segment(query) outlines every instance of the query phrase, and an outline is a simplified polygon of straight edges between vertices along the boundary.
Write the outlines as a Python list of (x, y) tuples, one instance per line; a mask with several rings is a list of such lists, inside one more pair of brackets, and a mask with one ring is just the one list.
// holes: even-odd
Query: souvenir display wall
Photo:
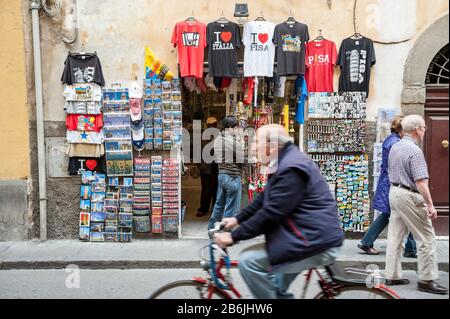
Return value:
[(342, 227), (344, 231), (360, 232), (365, 231), (369, 224), (369, 194), (368, 190), (369, 172), (368, 158), (365, 154), (365, 140), (366, 92), (327, 93), (310, 93), (309, 98), (308, 115), (309, 119), (306, 126), (307, 152), (311, 154), (313, 159), (319, 166), (322, 174), (326, 179), (332, 193), (336, 199)]
[(135, 167), (134, 190), (133, 215), (135, 230), (137, 232), (150, 232), (150, 157), (135, 157), (134, 162)]
[(80, 187), (80, 215), (79, 222), (80, 220), (79, 238), (83, 241), (105, 241), (105, 212), (104, 205), (106, 186), (106, 178), (104, 174), (98, 174), (91, 171), (86, 171), (82, 173), (82, 183)]
[(67, 153), (69, 157), (69, 162), (68, 169), (69, 175), (79, 175), (88, 170), (105, 173), (104, 158), (102, 157), (104, 152), (103, 143), (103, 120), (101, 112), (102, 87), (104, 82), (100, 61), (96, 53), (71, 53), (66, 57), (65, 66), (61, 80), (64, 85), (63, 95), (65, 99), (64, 109), (66, 113), (66, 126), (67, 130), (66, 135), (68, 146)]
[(143, 94), (144, 102), (143, 117), (144, 147), (148, 150), (170, 150), (181, 145), (182, 139), (182, 115), (181, 98), (180, 83), (178, 78), (173, 78), (172, 81), (162, 81), (159, 79), (145, 79), (143, 86)]
[(103, 114), (105, 143), (106, 163), (108, 176), (133, 176), (133, 159), (130, 112), (129, 95), (128, 88), (120, 88), (108, 88), (103, 90)]
[(162, 215), (163, 211), (162, 190), (162, 156), (151, 156), (151, 201), (152, 209), (151, 213), (152, 227), (152, 233), (162, 233)]
[(178, 231), (180, 205), (179, 164), (179, 160), (172, 158), (164, 158), (162, 168), (162, 190), (163, 212), (162, 217), (163, 231), (167, 233), (177, 233)]
[(326, 179), (332, 193), (336, 199), (341, 222), (342, 229), (347, 232), (364, 232), (368, 227), (370, 222), (369, 215), (370, 206), (368, 185), (369, 177), (369, 168), (367, 155), (346, 155), (318, 154), (311, 157), (317, 163), (320, 168), (322, 174)]
[[(371, 68), (376, 62), (373, 44), (371, 40), (356, 33), (342, 42), (338, 52), (334, 42), (320, 35), (311, 40), (308, 26), (290, 17), (285, 21), (277, 24), (259, 17), (244, 24), (242, 35), (237, 24), (223, 17), (207, 24), (190, 17), (174, 26), (170, 42), (176, 47), (180, 79), (174, 76), (149, 48), (145, 48), (145, 79), (138, 83), (137, 79), (128, 85), (121, 84), (102, 89), (105, 83), (100, 62), (96, 54), (69, 54), (66, 60), (62, 80), (65, 85), (64, 90), (70, 174), (82, 174), (80, 206), (80, 239), (94, 241), (130, 241), (134, 235), (151, 234), (159, 235), (179, 233), (181, 214), (180, 168), (183, 119), (181, 79), (188, 90), (206, 93), (209, 87), (220, 93), (227, 91), (226, 113), (237, 116), (241, 129), (278, 122), (294, 137), (295, 123), (304, 124), (304, 106), (309, 91), (308, 116), (305, 135), (301, 126), (300, 135), (306, 137), (306, 149), (318, 164), (338, 203), (342, 226), (345, 231), (363, 231), (368, 224), (368, 164), (365, 143), (366, 98), (368, 94)], [(249, 201), (266, 186), (267, 175), (260, 165), (252, 165), (249, 171)], [(340, 65), (339, 93), (333, 92), (334, 65)], [(238, 51), (243, 46), (243, 69), (238, 68)], [(208, 48), (208, 75), (204, 73), (204, 51)], [(242, 94), (237, 93), (237, 80), (243, 73)], [(279, 117), (274, 122), (273, 114)]]

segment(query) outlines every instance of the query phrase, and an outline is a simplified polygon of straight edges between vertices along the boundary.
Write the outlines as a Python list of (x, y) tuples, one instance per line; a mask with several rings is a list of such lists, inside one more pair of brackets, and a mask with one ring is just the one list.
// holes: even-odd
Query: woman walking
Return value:
[[(373, 222), (357, 247), (370, 255), (377, 255), (380, 253), (374, 249), (373, 244), (379, 235), (389, 223), (390, 210), (389, 199), (390, 182), (388, 175), (388, 158), (391, 147), (403, 137), (401, 122), (402, 117), (395, 117), (391, 124), (391, 133), (384, 141), (382, 145), (382, 157), (381, 170), (377, 187), (373, 202), (373, 208), (381, 213)], [(416, 251), (416, 244), (411, 233), (409, 233), (405, 247), (404, 257), (417, 258)]]

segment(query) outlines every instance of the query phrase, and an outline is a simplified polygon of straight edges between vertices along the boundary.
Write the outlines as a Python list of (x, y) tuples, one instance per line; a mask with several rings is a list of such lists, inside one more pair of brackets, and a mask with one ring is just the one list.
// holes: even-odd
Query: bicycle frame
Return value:
[[(301, 299), (305, 299), (307, 290), (313, 273), (317, 274), (319, 278), (319, 284), (322, 290), (313, 298), (316, 299), (320, 294), (324, 293), (329, 299), (333, 299), (336, 294), (334, 288), (340, 288), (346, 285), (339, 284), (333, 281), (327, 281), (316, 268), (310, 268), (305, 276), (306, 277), (305, 284), (302, 292)], [(401, 300), (401, 298), (396, 292), (382, 284), (380, 284), (375, 286), (375, 288), (382, 290), (390, 294), (396, 298)]]
[[(228, 298), (230, 299), (237, 298), (241, 298), (242, 296), (240, 292), (236, 289), (232, 283), (226, 280), (225, 276), (222, 272), (222, 268), (225, 266), (225, 262), (222, 256), (217, 264), (214, 270), (218, 279), (222, 280), (227, 283), (229, 290), (233, 293), (235, 297), (232, 296), (227, 290), (217, 287), (215, 283), (211, 280), (206, 279), (201, 277), (193, 277), (193, 280), (201, 283), (207, 285), (208, 289), (207, 299), (211, 299), (212, 295), (216, 290), (220, 292)], [(235, 260), (230, 262), (231, 267), (236, 268), (239, 262)]]

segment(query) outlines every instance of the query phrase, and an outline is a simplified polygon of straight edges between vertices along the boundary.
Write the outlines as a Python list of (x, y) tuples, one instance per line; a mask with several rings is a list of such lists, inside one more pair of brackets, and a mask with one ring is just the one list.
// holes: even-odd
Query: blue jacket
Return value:
[(279, 155), (277, 171), (269, 177), (265, 190), (246, 208), (236, 216), (240, 226), (231, 233), (233, 241), (246, 240), (264, 233), (266, 238), (266, 249), (269, 261), (274, 270), (287, 264), (313, 256), (333, 247), (338, 247), (342, 245), (344, 235), (339, 225), (339, 218), (336, 203), (325, 180), (316, 164), (305, 154), (301, 152), (294, 144), (288, 143)]
[(380, 174), (375, 194), (373, 201), (373, 208), (381, 212), (390, 215), (389, 195), (390, 187), (390, 183), (388, 175), (388, 160), (389, 154), (391, 147), (401, 139), (397, 133), (392, 133), (385, 139), (382, 145), (382, 161), (381, 165)]

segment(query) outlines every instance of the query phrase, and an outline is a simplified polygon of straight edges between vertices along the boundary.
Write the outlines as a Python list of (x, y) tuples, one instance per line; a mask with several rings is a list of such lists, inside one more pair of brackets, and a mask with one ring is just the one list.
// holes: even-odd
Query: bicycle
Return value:
[[(238, 261), (234, 260), (230, 260), (227, 250), (219, 247), (212, 239), (215, 233), (222, 230), (222, 226), (209, 230), (209, 244), (201, 249), (208, 248), (209, 256), (209, 260), (200, 256), (202, 260), (200, 264), (203, 270), (207, 272), (208, 276), (204, 277), (194, 277), (190, 280), (182, 280), (169, 283), (156, 290), (148, 299), (213, 299), (217, 298), (224, 299), (242, 298), (241, 294), (233, 284), (231, 278), (230, 269), (238, 267)], [(363, 278), (352, 278), (343, 273), (337, 265), (333, 264), (324, 267), (324, 272), (319, 271), (317, 268), (312, 268), (307, 271), (305, 284), (301, 295), (301, 299), (305, 299), (307, 291), (313, 275), (317, 275), (320, 291), (315, 295), (313, 299), (354, 299), (356, 292), (358, 299), (400, 299), (399, 295), (384, 285), (366, 279), (372, 274), (362, 270), (347, 268), (347, 273), (351, 272), (366, 276)], [(217, 263), (215, 259), (215, 252), (220, 253), (220, 258)], [(221, 273), (224, 266), (226, 269), (226, 274)]]

